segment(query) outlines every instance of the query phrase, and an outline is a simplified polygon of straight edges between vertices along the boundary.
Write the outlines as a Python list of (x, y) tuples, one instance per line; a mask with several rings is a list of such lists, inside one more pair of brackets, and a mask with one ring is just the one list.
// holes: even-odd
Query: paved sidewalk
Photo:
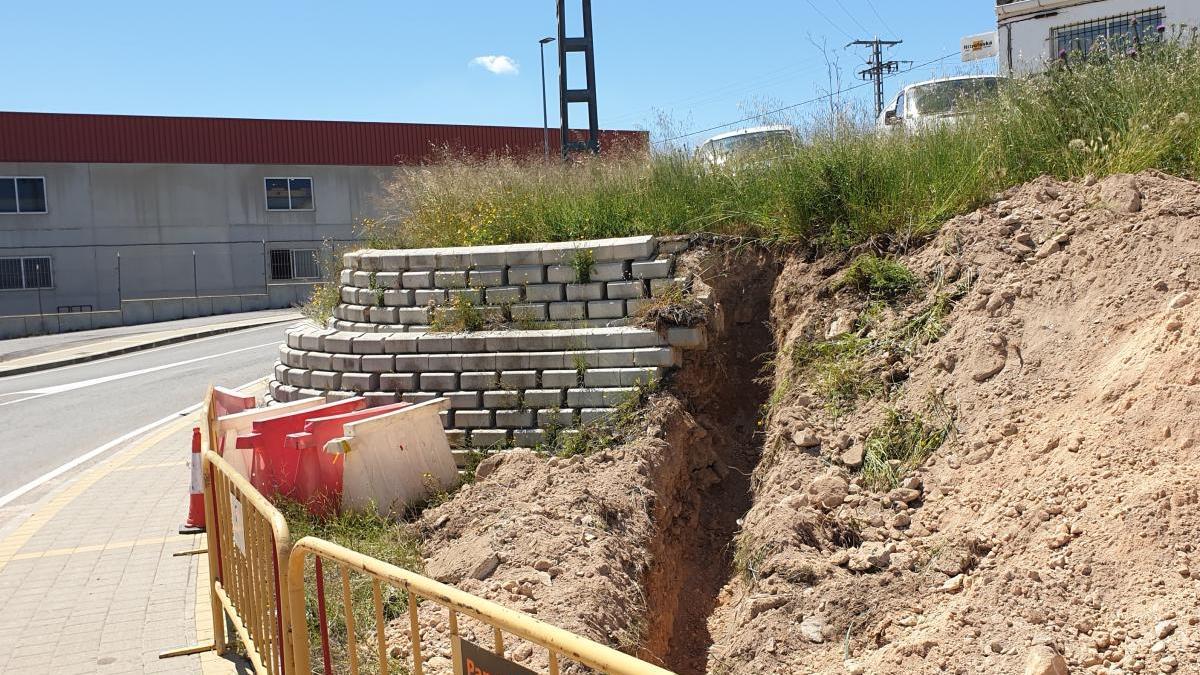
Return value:
[(192, 428), (199, 421), (197, 412), (165, 424), (130, 443), (103, 462), (87, 470), (39, 503), (25, 520), (7, 524), (0, 532), (0, 673), (202, 673), (235, 672), (233, 664), (210, 653), (159, 660), (159, 652), (211, 641), (211, 626), (206, 587), (207, 563), (204, 555), (173, 557), (173, 553), (205, 546), (203, 536), (181, 536), (176, 531), (186, 515), (189, 472), (187, 460)]
[(214, 316), (168, 322), (6, 340), (0, 341), (0, 377), (48, 369), (107, 357), (268, 324), (302, 320), (304, 316), (295, 310), (285, 309), (249, 313)]

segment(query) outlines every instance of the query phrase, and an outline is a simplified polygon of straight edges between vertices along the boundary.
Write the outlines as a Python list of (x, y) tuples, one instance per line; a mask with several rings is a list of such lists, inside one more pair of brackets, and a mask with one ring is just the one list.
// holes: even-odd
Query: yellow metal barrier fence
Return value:
[[(292, 547), (287, 574), (295, 673), (311, 673), (309, 634), (306, 613), (305, 571), (307, 557), (313, 556), (317, 586), (317, 615), (325, 673), (333, 675), (331, 659), (324, 587), (325, 567), (330, 562), (341, 581), (347, 658), (351, 675), (358, 675), (360, 668), (350, 577), (351, 572), (365, 574), (371, 579), (374, 610), (375, 638), (379, 673), (388, 673), (389, 656), (386, 633), (383, 584), (406, 591), (412, 675), (424, 675), (420, 618), (418, 612), (418, 597), (448, 610), (448, 630), (451, 643), (454, 673), (483, 673), (483, 669), (464, 668), (464, 651), (471, 644), (463, 640), (459, 628), (460, 615), (482, 622), (491, 628), (494, 654), (504, 656), (504, 634), (510, 634), (547, 650), (549, 675), (559, 675), (561, 657), (611, 675), (672, 675), (669, 671), (497, 604), (471, 595), (452, 587), (315, 537), (304, 537)], [(519, 672), (525, 669), (515, 667), (502, 672)]]
[(282, 675), (295, 672), (287, 622), (287, 566), (291, 545), (287, 523), (279, 511), (223, 459), (211, 450), (203, 453), (206, 521), (208, 525), (208, 559), (215, 649), (220, 655), (226, 651), (225, 620), (228, 616), (258, 675)]

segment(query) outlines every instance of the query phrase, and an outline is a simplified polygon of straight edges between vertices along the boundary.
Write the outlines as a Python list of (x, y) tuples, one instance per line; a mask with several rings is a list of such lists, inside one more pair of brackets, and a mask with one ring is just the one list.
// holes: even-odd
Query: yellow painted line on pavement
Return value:
[(125, 471), (158, 468), (169, 468), (173, 467), (187, 469), (189, 465), (187, 460), (175, 460), (177, 461), (162, 462), (150, 464), (140, 464), (118, 467), (114, 471)]
[(195, 423), (198, 419), (198, 414), (193, 413), (169, 423), (140, 440), (135, 441), (110, 461), (91, 468), (33, 515), (4, 540), (0, 542), (0, 572), (14, 559), (20, 549), (61, 511), (100, 480), (122, 467), (169, 436)]
[(19, 553), (12, 556), (9, 561), (26, 560), (94, 552), (100, 552), (149, 545), (160, 545), (173, 542), (184, 543), (187, 538), (193, 535), (175, 535), (171, 536), (151, 538), (102, 544), (88, 545)]

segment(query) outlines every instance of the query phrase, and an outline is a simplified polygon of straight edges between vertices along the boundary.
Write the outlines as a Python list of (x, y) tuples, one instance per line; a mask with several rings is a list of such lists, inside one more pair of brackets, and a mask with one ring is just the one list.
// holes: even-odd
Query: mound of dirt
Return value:
[[(1200, 673), (1200, 259), (1200, 184), (1155, 173), (1070, 183), (1042, 179), (1004, 193), (975, 213), (950, 220), (932, 242), (897, 257), (919, 281), (910, 293), (886, 302), (840, 282), (851, 257), (790, 257), (781, 266), (773, 255), (736, 245), (688, 255), (702, 297), (712, 301), (708, 350), (694, 353), (622, 445), (585, 458), (557, 459), (516, 451), (487, 461), (478, 481), (421, 517), (430, 575), (683, 673)], [(421, 611), (434, 639), (423, 646), (428, 672), (448, 671), (447, 618)], [(544, 653), (517, 642), (505, 646), (513, 658), (532, 667), (545, 665)], [(463, 633), (488, 647), (491, 635), (467, 622)], [(404, 645), (407, 626), (395, 625), (395, 644)], [(907, 282), (898, 273), (887, 288), (902, 289)]]
[[(1037, 673), (1200, 672), (1200, 262), (1200, 184), (1155, 173), (1070, 183), (1042, 179), (998, 196), (996, 202), (947, 224), (933, 242), (900, 259), (925, 281), (925, 290), (891, 307), (881, 307), (836, 284), (844, 260), (789, 261), (775, 289), (771, 316), (777, 339), (776, 402), (767, 420), (764, 458), (754, 476), (754, 501), (737, 540), (744, 571), (731, 578), (708, 625), (713, 639), (709, 673)], [(797, 346), (849, 332), (870, 343), (929, 321), (939, 319), (925, 336), (865, 354), (861, 367), (875, 386), (850, 409), (831, 414), (826, 395), (787, 358)], [(867, 481), (861, 465), (878, 459), (878, 431), (898, 413), (948, 419), (948, 436), (923, 464), (895, 484)], [(940, 294), (948, 315), (928, 313)]]
[[(686, 510), (687, 501), (696, 499), (692, 474), (712, 466), (716, 458), (704, 451), (703, 431), (674, 397), (663, 393), (650, 400), (645, 431), (616, 449), (585, 457), (549, 458), (530, 451), (515, 451), (493, 456), (480, 464), (477, 483), (464, 487), (450, 502), (426, 512), (419, 523), (428, 553), (426, 574), (460, 589), (541, 618), (569, 631), (630, 651), (637, 651), (645, 641), (648, 610), (643, 584), (652, 560), (651, 543), (659, 523), (668, 523)], [(546, 667), (546, 655), (517, 642), (507, 645), (510, 657), (530, 667)], [(491, 632), (469, 623), (463, 626), (464, 635), (490, 648)], [(449, 672), (448, 643), (434, 647), (444, 658), (426, 665), (435, 672)], [(445, 634), (445, 617), (429, 617), (435, 632)], [(671, 447), (697, 447), (697, 452), (684, 457), (670, 451)], [(406, 636), (395, 644), (408, 644)]]

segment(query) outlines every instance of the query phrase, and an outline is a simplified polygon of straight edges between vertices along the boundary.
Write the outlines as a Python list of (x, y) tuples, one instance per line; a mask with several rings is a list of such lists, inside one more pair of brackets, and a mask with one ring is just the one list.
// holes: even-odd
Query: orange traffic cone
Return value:
[(201, 432), (198, 426), (193, 429), (190, 460), (191, 472), (190, 500), (188, 517), (185, 524), (181, 525), (179, 529), (179, 534), (197, 534), (205, 531), (204, 490), (202, 471), (201, 452)]

